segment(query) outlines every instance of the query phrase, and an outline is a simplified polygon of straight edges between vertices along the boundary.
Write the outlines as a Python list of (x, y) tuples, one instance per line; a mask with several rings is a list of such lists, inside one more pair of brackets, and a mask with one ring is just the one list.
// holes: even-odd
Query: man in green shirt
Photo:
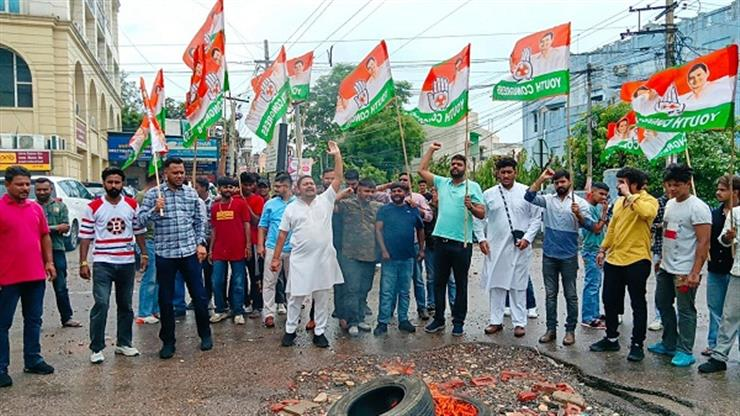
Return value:
[(51, 197), (53, 185), (49, 179), (41, 177), (35, 180), (35, 194), (37, 202), (42, 206), (49, 226), (52, 243), (53, 259), (57, 277), (53, 282), (57, 306), (59, 310), (61, 321), (63, 327), (80, 327), (83, 325), (78, 321), (73, 319), (73, 315), (67, 287), (67, 269), (65, 243), (65, 234), (70, 230), (68, 210), (65, 204)]

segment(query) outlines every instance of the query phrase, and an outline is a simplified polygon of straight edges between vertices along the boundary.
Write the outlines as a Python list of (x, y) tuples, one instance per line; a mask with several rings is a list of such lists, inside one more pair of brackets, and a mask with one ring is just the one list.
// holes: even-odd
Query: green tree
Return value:
[(140, 92), (136, 85), (136, 82), (127, 80), (128, 73), (122, 72), (121, 75), (121, 97), (123, 102), (123, 106), (121, 109), (121, 115), (122, 131), (135, 131), (140, 126), (143, 115), (143, 103)]
[(185, 119), (185, 103), (181, 101), (168, 97), (166, 97), (165, 100), (166, 117), (172, 119)]

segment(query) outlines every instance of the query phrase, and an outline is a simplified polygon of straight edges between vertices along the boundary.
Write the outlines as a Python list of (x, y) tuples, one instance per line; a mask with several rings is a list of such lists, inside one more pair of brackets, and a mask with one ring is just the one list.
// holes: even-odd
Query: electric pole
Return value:
[(592, 121), (592, 101), (591, 97), (592, 93), (592, 79), (591, 75), (593, 71), (591, 63), (588, 63), (586, 71), (587, 77), (587, 130), (588, 134), (587, 147), (587, 174), (586, 187), (587, 189), (593, 184), (593, 144)]
[(676, 29), (674, 25), (674, 0), (666, 0), (665, 12), (665, 67), (669, 68), (675, 65), (674, 55), (675, 47), (675, 35)]

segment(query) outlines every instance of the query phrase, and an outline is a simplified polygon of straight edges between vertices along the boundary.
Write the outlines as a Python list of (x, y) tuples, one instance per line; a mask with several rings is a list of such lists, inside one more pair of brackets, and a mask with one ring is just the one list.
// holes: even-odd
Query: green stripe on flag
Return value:
[(445, 110), (428, 113), (423, 112), (416, 108), (408, 113), (415, 118), (420, 124), (438, 127), (449, 127), (454, 125), (464, 118), (468, 110), (468, 91), (465, 91), (446, 108)]
[(650, 161), (654, 161), (658, 159), (673, 155), (679, 154), (683, 154), (687, 147), (687, 138), (684, 132), (676, 135), (668, 141), (660, 152), (653, 157)]
[(290, 87), (288, 82), (286, 81), (270, 102), (261, 119), (255, 133), (259, 137), (269, 143), (272, 139), (274, 135), (274, 130), (277, 123), (281, 117), (286, 114), (290, 98)]
[(639, 145), (636, 139), (630, 139), (632, 140), (625, 141), (613, 146), (605, 148), (601, 155), (601, 161), (604, 161), (615, 152), (620, 151), (624, 153), (629, 154), (637, 155), (642, 154), (642, 150)]
[(509, 81), (501, 81), (493, 87), (493, 100), (525, 101), (534, 100), (550, 96), (566, 94), (569, 90), (569, 72), (567, 69), (536, 76), (531, 80), (523, 82)]
[(183, 134), (184, 142), (184, 147), (191, 147), (195, 139), (204, 140), (207, 134), (207, 129), (216, 123), (222, 117), (223, 103), (223, 93), (219, 93), (213, 101), (209, 105), (204, 117), (194, 125), (190, 126), (190, 128), (187, 132)]
[(724, 129), (731, 126), (733, 121), (733, 103), (729, 102), (714, 107), (691, 111), (685, 111), (676, 116), (672, 116), (666, 113), (656, 113), (648, 115), (643, 115), (637, 112), (637, 126), (652, 130), (663, 132), (686, 132), (716, 129)]
[(340, 126), (341, 130), (345, 131), (358, 125), (366, 121), (374, 115), (380, 112), (395, 95), (393, 79), (388, 79), (388, 80), (372, 100), (365, 106), (356, 112), (352, 119), (344, 125)]
[(309, 95), (309, 85), (307, 84), (292, 86), (290, 91), (291, 101), (304, 101), (308, 99)]

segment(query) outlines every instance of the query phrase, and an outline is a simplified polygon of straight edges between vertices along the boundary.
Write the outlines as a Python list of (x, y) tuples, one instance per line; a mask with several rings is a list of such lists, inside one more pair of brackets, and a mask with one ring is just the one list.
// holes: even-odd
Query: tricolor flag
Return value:
[(635, 90), (632, 106), (637, 115), (637, 125), (651, 130), (670, 132), (684, 132), (727, 128), (733, 124), (733, 105), (738, 65), (738, 45), (731, 45), (727, 47), (697, 58), (682, 66), (668, 69), (655, 74), (641, 86)]
[(538, 32), (521, 39), (516, 43), (510, 57), (510, 66), (511, 76), (495, 85), (493, 89), (493, 100), (527, 101), (539, 99), (545, 97), (565, 94), (569, 93), (569, 52), (571, 28), (569, 23)]
[(422, 86), (418, 107), (409, 113), (416, 118), (421, 124), (426, 124), (437, 127), (447, 127), (452, 126), (459, 122), (468, 113), (468, 98), (470, 55), (470, 43), (462, 51), (453, 57), (432, 67)]
[[(165, 98), (163, 70), (161, 68), (157, 73), (149, 98), (149, 102), (153, 113), (160, 126), (164, 126), (166, 115), (166, 109), (164, 105)], [(129, 157), (122, 166), (122, 169), (125, 169), (132, 165), (139, 157), (143, 149), (149, 145), (150, 128), (149, 117), (144, 117), (141, 122), (140, 126), (130, 140), (129, 145), (133, 150)]]
[(286, 67), (286, 56), (284, 47), (282, 46), (277, 58), (268, 69), (251, 81), (254, 94), (249, 113), (246, 120), (246, 125), (259, 137), (269, 143), (273, 137), (275, 127), (280, 119), (287, 111), (290, 100), (290, 87)]
[(160, 156), (165, 154), (168, 152), (168, 148), (165, 136), (156, 117), (154, 115), (152, 102), (147, 94), (143, 77), (140, 80), (140, 89), (142, 96), (142, 100), (145, 107), (145, 117), (148, 121), (149, 125), (149, 138), (151, 145), (151, 150), (153, 155), (157, 154)]
[(616, 122), (608, 123), (607, 140), (605, 148), (601, 155), (601, 159), (604, 160), (610, 156), (613, 152), (620, 151), (630, 154), (639, 154), (640, 150), (639, 145), (637, 140), (635, 123), (636, 123), (634, 112), (630, 112)]
[(290, 84), (290, 94), (292, 102), (299, 102), (307, 100), (309, 95), (309, 87), (311, 76), (311, 72), (313, 64), (313, 50), (299, 57), (288, 60), (286, 65)]
[(342, 130), (347, 130), (362, 123), (382, 110), (385, 106), (395, 95), (388, 54), (385, 41), (381, 41), (379, 45), (372, 50), (350, 74), (340, 83), (334, 120)]
[[(228, 77), (226, 70), (223, 0), (217, 0), (204, 23), (188, 46), (183, 56), (183, 60), (193, 71), (193, 78), (199, 80), (195, 89), (192, 82), (186, 100), (189, 104), (186, 110), (186, 115), (189, 125), (188, 131), (184, 133), (186, 147), (190, 146), (195, 139), (205, 139), (208, 128), (215, 124), (222, 116), (224, 92), (229, 90)], [(200, 85), (205, 82), (205, 89)], [(202, 53), (196, 53), (200, 48)]]

